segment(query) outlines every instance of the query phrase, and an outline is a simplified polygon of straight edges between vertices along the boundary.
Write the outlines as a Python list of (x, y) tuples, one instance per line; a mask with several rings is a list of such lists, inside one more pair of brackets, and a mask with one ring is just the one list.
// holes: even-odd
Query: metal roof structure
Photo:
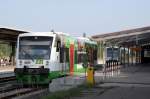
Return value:
[(114, 44), (116, 45), (120, 45), (118, 46), (122, 45), (131, 46), (137, 45), (141, 46), (145, 44), (149, 44), (150, 42), (150, 26), (146, 27), (145, 27), (133, 29), (127, 30), (116, 32), (103, 34), (97, 35), (93, 35), (92, 38), (96, 41), (106, 41), (104, 42)]
[(17, 40), (18, 35), (21, 33), (27, 33), (27, 31), (15, 30), (16, 29), (4, 28), (0, 28), (0, 41), (4, 41), (5, 43), (5, 41), (10, 42), (16, 42)]

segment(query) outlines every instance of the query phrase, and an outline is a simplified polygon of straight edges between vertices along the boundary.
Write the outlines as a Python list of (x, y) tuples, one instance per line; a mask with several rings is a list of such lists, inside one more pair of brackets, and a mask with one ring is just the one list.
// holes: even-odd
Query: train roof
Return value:
[(86, 37), (77, 37), (77, 39), (86, 43), (93, 44), (94, 44), (94, 45), (98, 43)]
[(55, 34), (62, 35), (69, 36), (69, 34), (61, 32), (30, 32), (28, 33), (23, 33), (18, 35), (21, 36), (33, 36), (31, 35), (36, 36), (51, 36)]

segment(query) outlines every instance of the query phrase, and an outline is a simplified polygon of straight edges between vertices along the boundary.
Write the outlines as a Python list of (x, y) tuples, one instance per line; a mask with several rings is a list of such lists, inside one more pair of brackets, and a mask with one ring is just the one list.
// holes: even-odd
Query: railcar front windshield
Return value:
[(24, 37), (20, 37), (19, 40), (19, 59), (33, 59), (31, 60), (38, 59), (43, 59), (47, 60), (50, 59), (51, 49), (52, 45), (53, 37), (36, 36), (35, 36), (28, 36)]
[(107, 48), (107, 58), (109, 58), (111, 60), (117, 60), (119, 56), (119, 52), (118, 48)]

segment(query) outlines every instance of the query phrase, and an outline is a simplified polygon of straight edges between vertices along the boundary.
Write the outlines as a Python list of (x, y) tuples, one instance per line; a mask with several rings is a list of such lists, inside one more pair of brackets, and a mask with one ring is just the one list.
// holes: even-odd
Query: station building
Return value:
[[(15, 64), (15, 53), (17, 38), (20, 33), (26, 33), (27, 31), (18, 30), (16, 29), (4, 28), (0, 28), (0, 66), (5, 65), (9, 65), (14, 66)], [(4, 65), (4, 61), (6, 61), (6, 59), (9, 63), (10, 64), (6, 64), (6, 62)], [(8, 59), (10, 60), (7, 60)]]
[[(93, 35), (92, 38), (93, 39), (98, 42), (98, 63), (101, 64), (105, 64), (107, 60), (111, 59), (112, 60), (117, 59), (120, 64), (122, 64), (126, 65), (142, 63), (142, 64), (146, 63), (150, 63), (150, 26), (146, 27), (145, 27), (133, 29), (116, 32), (110, 33), (101, 34)], [(117, 53), (115, 52), (116, 48), (118, 49)]]

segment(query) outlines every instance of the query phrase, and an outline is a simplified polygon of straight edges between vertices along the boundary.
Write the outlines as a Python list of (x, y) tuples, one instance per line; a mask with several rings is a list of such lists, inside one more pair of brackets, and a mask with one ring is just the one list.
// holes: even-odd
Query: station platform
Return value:
[(14, 76), (14, 70), (15, 66), (0, 66), (0, 78), (8, 77), (13, 76)]
[(72, 88), (77, 87), (77, 86), (82, 84), (85, 83), (86, 79), (85, 81), (85, 76), (82, 75), (78, 76), (80, 75), (76, 76), (68, 76), (60, 78), (58, 78), (51, 81), (53, 82), (49, 84), (49, 90), (50, 92), (54, 92), (63, 90), (67, 90)]
[[(84, 73), (74, 73), (76, 74), (72, 76), (68, 76), (59, 78), (52, 80), (52, 83), (49, 84), (49, 90), (50, 92), (54, 92), (63, 90), (67, 90), (78, 86), (79, 85), (86, 84), (87, 82), (87, 78), (86, 80), (87, 76), (87, 72), (86, 74)], [(96, 83), (102, 81), (104, 77), (105, 74), (104, 73), (102, 70), (98, 70), (100, 71), (95, 71), (95, 79)], [(116, 75), (111, 75), (113, 76), (121, 74), (117, 72), (121, 69), (117, 69), (119, 70), (113, 71), (117, 73), (116, 74), (114, 73)], [(107, 74), (107, 77), (111, 76), (110, 75), (109, 73), (111, 72), (107, 71), (106, 70)]]
[(93, 89), (88, 90), (87, 89), (85, 93), (85, 89), (82, 93), (81, 92), (82, 96), (72, 97), (70, 99), (106, 99), (142, 99), (149, 99), (150, 95), (150, 65), (148, 64), (139, 64), (141, 65), (127, 66), (124, 69), (124, 67), (117, 71), (120, 73), (114, 75), (112, 72), (109, 72), (105, 74), (99, 74), (99, 72), (95, 75), (95, 79), (97, 83), (96, 87), (91, 88)]
[(11, 71), (13, 71), (15, 67), (16, 66), (0, 66), (0, 72)]

